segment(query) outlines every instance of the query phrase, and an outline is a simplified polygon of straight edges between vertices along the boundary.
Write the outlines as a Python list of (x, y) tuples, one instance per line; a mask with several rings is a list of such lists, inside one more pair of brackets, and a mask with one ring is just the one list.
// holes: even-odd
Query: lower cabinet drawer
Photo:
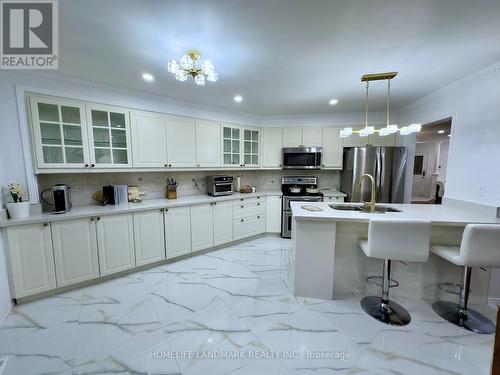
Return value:
[(237, 219), (234, 219), (233, 224), (233, 236), (234, 240), (236, 240), (260, 234), (265, 232), (265, 219), (264, 215), (259, 215)]
[(266, 206), (264, 202), (255, 202), (249, 203), (243, 202), (237, 205), (233, 205), (233, 218), (243, 218), (247, 217), (260, 216), (265, 214), (266, 210)]

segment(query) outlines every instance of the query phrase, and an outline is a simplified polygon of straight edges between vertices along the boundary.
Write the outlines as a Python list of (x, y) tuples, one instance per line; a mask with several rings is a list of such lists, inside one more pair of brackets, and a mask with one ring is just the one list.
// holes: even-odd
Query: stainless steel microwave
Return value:
[(295, 148), (283, 148), (283, 169), (321, 169), (322, 157), (322, 147), (299, 147)]

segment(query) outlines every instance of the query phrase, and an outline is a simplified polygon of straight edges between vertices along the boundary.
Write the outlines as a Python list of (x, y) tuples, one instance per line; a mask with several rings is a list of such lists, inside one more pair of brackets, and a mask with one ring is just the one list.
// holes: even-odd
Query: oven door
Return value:
[(215, 183), (214, 186), (214, 191), (215, 195), (225, 195), (232, 194), (232, 183)]
[(291, 211), (282, 211), (282, 221), (281, 236), (284, 238), (291, 238), (292, 218), (293, 217)]
[(320, 169), (321, 165), (321, 148), (283, 148), (283, 169)]
[(308, 197), (304, 196), (296, 197), (285, 196), (283, 200), (283, 210), (287, 211), (291, 211), (290, 202), (294, 201), (309, 202), (322, 202), (324, 197), (320, 196), (316, 196)]

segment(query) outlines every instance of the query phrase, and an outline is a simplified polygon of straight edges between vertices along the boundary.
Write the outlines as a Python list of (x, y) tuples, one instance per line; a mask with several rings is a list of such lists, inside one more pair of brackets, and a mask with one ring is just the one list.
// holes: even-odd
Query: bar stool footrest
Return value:
[(439, 282), (438, 287), (439, 290), (449, 294), (460, 295), (462, 291), (462, 285), (458, 283), (440, 283)]
[[(382, 287), (383, 283), (383, 278), (380, 276), (369, 276), (371, 277), (367, 277), (366, 280), (368, 284), (380, 287)], [(399, 282), (393, 279), (390, 279), (389, 288), (399, 287)]]

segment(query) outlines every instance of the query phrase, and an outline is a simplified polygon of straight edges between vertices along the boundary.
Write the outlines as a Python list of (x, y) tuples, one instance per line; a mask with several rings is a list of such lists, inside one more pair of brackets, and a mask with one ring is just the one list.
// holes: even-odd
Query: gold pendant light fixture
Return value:
[(168, 63), (168, 71), (175, 75), (175, 78), (180, 81), (186, 81), (189, 75), (192, 77), (197, 85), (204, 85), (205, 81), (214, 82), (218, 81), (218, 75), (215, 71), (214, 66), (210, 60), (206, 60), (202, 63), (200, 68), (196, 67), (196, 63), (200, 58), (201, 56), (199, 52), (194, 50), (190, 50), (184, 55), (183, 55), (178, 64), (176, 60), (171, 59)]
[[(389, 72), (385, 73), (369, 74), (361, 76), (361, 81), (366, 83), (365, 108), (365, 127), (359, 130), (355, 130), (351, 127), (346, 127), (341, 130), (340, 137), (345, 138), (357, 133), (361, 137), (365, 137), (377, 133), (381, 136), (385, 136), (399, 132), (402, 135), (408, 135), (414, 133), (420, 132), (421, 128), (421, 124), (412, 124), (401, 128), (394, 124), (391, 124), (390, 119), (391, 82), (391, 80), (397, 76), (398, 72)], [(383, 128), (377, 129), (373, 126), (368, 126), (368, 109), (369, 87), (369, 81), (378, 81), (380, 80), (387, 80), (387, 103), (386, 126)]]

